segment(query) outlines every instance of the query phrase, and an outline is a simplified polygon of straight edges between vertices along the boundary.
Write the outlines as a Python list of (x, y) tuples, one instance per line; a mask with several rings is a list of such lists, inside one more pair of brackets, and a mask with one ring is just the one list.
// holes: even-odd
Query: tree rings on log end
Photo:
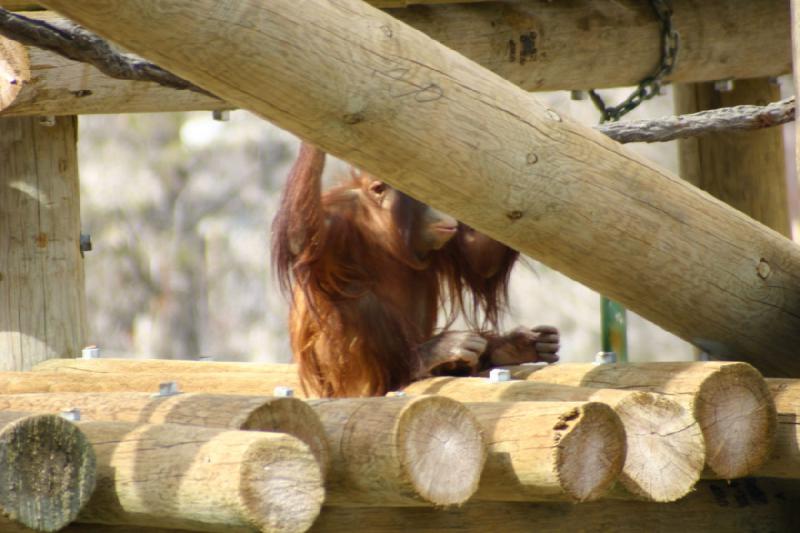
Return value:
[(293, 436), (277, 433), (262, 433), (263, 439), (254, 440), (244, 454), (240, 474), (240, 500), (245, 507), (244, 513), (248, 520), (263, 532), (300, 533), (308, 530), (318, 516), (325, 495), (323, 477), (320, 466), (307, 445)]
[(410, 400), (398, 417), (394, 433), (396, 445), (407, 479), (419, 496), (437, 505), (463, 504), (477, 489), (486, 458), (486, 448), (479, 423), (463, 404), (445, 397), (435, 396), (422, 396)]
[(0, 414), (0, 511), (13, 521), (38, 531), (56, 531), (64, 527), (76, 518), (80, 510), (89, 499), (95, 487), (96, 467), (94, 451), (83, 432), (75, 425), (57, 415), (27, 415), (20, 413), (5, 412)]
[(694, 415), (700, 425), (706, 441), (706, 462), (714, 475), (724, 479), (739, 478), (755, 472), (767, 459), (772, 450), (776, 433), (777, 419), (774, 401), (765, 381), (759, 372), (747, 363), (729, 363), (723, 365), (704, 380), (699, 389), (694, 402)]
[(241, 425), (240, 429), (245, 430), (274, 431), (288, 434), (298, 438), (308, 446), (319, 462), (323, 475), (327, 474), (330, 464), (330, 454), (324, 428), (315, 411), (305, 402), (299, 399), (286, 397), (287, 398), (272, 398), (266, 401), (259, 407), (253, 410)]
[(20, 43), (0, 36), (0, 112), (12, 105), (25, 84), (29, 82), (30, 78), (30, 70), (28, 54), (24, 46)]
[(615, 410), (623, 422), (627, 437), (627, 455), (620, 481), (623, 486), (635, 495), (655, 502), (671, 502), (683, 497), (691, 491), (701, 475), (705, 462), (705, 442), (699, 426), (692, 414), (677, 402), (666, 396), (644, 392), (633, 392), (615, 404)]
[[(607, 405), (597, 402), (588, 402), (563, 414), (554, 428), (555, 436), (553, 451), (556, 475), (565, 493), (576, 501), (588, 501), (596, 499), (605, 494), (620, 474), (624, 463), (626, 443), (625, 429), (617, 414)], [(537, 409), (536, 404), (529, 404), (531, 409)]]

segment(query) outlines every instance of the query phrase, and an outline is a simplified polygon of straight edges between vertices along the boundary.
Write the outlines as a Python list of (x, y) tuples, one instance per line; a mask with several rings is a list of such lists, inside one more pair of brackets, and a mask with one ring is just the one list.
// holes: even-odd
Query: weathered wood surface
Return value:
[(465, 404), (481, 423), (488, 446), (488, 458), (474, 500), (513, 501), (588, 501), (595, 500), (605, 495), (615, 482), (622, 470), (626, 454), (626, 433), (621, 421), (609, 406), (598, 402), (483, 402)]
[(481, 378), (443, 378), (429, 379), (414, 383), (405, 389), (408, 394), (439, 394), (461, 401), (545, 402), (560, 401), (589, 401), (606, 403), (614, 409), (625, 428), (627, 452), (620, 478), (621, 485), (637, 498), (665, 502), (674, 501), (689, 493), (699, 478), (704, 465), (705, 455), (704, 441), (696, 422), (684, 408), (666, 397), (642, 392), (565, 386), (521, 381), (493, 383)]
[(175, 381), (181, 391), (188, 392), (272, 396), (276, 386), (292, 386), (288, 379), (273, 379), (268, 375), (237, 373), (231, 373), (221, 376), (217, 374), (195, 372), (182, 374), (176, 373), (106, 373), (94, 376), (76, 372), (0, 372), (0, 394), (14, 394), (43, 392), (158, 392), (160, 384), (169, 381)]
[[(751, 132), (721, 132), (697, 138), (679, 140), (680, 175), (686, 180), (787, 237), (791, 237), (789, 208), (782, 128), (772, 128)], [(674, 86), (675, 110), (677, 114), (693, 113), (698, 111), (750, 104), (764, 105), (780, 98), (779, 86), (765, 78), (736, 80), (732, 91), (722, 92), (716, 90), (713, 83), (678, 84)]]
[(0, 531), (39, 531), (50, 532), (58, 530), (70, 523), (89, 499), (95, 487), (96, 473), (94, 451), (86, 436), (73, 424), (56, 415), (33, 415), (17, 412), (0, 412)]
[(444, 510), (418, 508), (370, 509), (325, 508), (311, 531), (315, 533), (350, 533), (354, 531), (438, 533), (445, 531), (475, 532), (498, 531), (505, 533), (526, 533), (537, 531), (552, 533), (568, 531), (586, 532), (611, 531), (618, 533), (658, 532), (706, 533), (710, 531), (724, 533), (754, 532), (765, 533), (796, 531), (800, 525), (797, 509), (797, 490), (791, 487), (791, 493), (784, 485), (765, 480), (743, 480), (729, 485), (724, 482), (704, 482), (698, 485), (698, 489), (684, 499), (670, 504), (604, 501), (577, 504), (545, 504), (474, 502), (459, 508)]
[[(311, 531), (315, 533), (351, 533), (355, 531), (440, 533), (444, 531), (455, 531), (467, 533), (484, 533), (488, 531), (501, 531), (505, 533), (527, 533), (539, 531), (548, 533), (610, 531), (622, 533), (671, 533), (678, 531), (689, 533), (737, 533), (741, 532), (766, 533), (797, 531), (800, 525), (796, 502), (800, 495), (797, 484), (765, 479), (734, 480), (734, 482), (702, 481), (693, 493), (678, 502), (671, 504), (636, 502), (604, 501), (576, 505), (567, 503), (543, 504), (484, 502), (469, 502), (462, 507), (446, 509), (404, 508), (325, 508)], [(173, 530), (138, 529), (111, 527), (100, 529), (96, 526), (78, 524), (65, 529), (63, 533), (184, 533)]]
[(80, 202), (76, 148), (77, 126), (76, 117), (58, 117), (53, 126), (45, 126), (34, 118), (0, 118), (0, 244), (0, 365), (0, 370), (27, 370), (40, 361), (54, 357), (73, 357), (80, 353), (86, 338), (86, 315), (83, 265), (79, 250), (80, 229)]
[(755, 475), (767, 477), (800, 479), (800, 380), (782, 379), (768, 379), (767, 383), (775, 401), (777, 413), (777, 428), (774, 448), (766, 462), (757, 469)]
[[(392, 15), (527, 90), (562, 90), (633, 85), (652, 72), (660, 58), (659, 24), (647, 3), (586, 0), (568, 3), (543, 0), (529, 0), (525, 2), (469, 3), (454, 5), (423, 5), (387, 11)], [(775, 75), (788, 72), (791, 67), (788, 2), (784, 0), (766, 0), (758, 2), (714, 0), (700, 3), (689, 0), (674, 0), (674, 25), (681, 33), (679, 60), (671, 78), (675, 81), (698, 81)], [(30, 48), (33, 82), (25, 86), (17, 101), (4, 114), (10, 115), (108, 113), (213, 109), (228, 106), (219, 100), (186, 91), (171, 91), (148, 83), (116, 81), (101, 75), (93, 68), (59, 58), (52, 53)], [(418, 0), (373, 0), (375, 7), (403, 7), (410, 4), (443, 4), (451, 2)]]
[[(598, 133), (557, 114), (520, 89), (371, 6), (355, 0), (332, 3), (310, 0), (305, 10), (288, 1), (226, 5), (224, 10), (213, 0), (171, 2), (168, 11), (157, 1), (122, 2), (49, 0), (48, 5), (235, 104), (251, 110), (415, 196), (606, 295), (715, 356), (748, 360), (772, 375), (800, 373), (800, 247)], [(225, 65), (224, 77), (208, 70), (208, 64)], [(327, 29), (316, 34), (301, 29), (317, 26)]]
[[(503, 77), (529, 90), (585, 89), (634, 85), (653, 72), (659, 63), (661, 50), (660, 26), (649, 3), (587, 0), (568, 2), (554, 2), (547, 0), (529, 0), (522, 2), (513, 2), (411, 7), (407, 9), (388, 11), (394, 16)], [(789, 42), (789, 5), (786, 0), (748, 1), (713, 0), (709, 1), (672, 0), (673, 25), (681, 35), (678, 60), (669, 81), (697, 81), (777, 75), (791, 71), (791, 52)]]
[[(74, 358), (56, 358), (43, 361), (33, 367), (33, 371), (56, 372), (81, 372), (90, 374), (121, 373), (175, 373), (179, 374), (198, 373), (252, 373), (264, 377), (268, 380), (297, 380), (297, 366), (292, 364), (248, 362), (199, 361), (183, 360), (147, 359), (96, 358), (92, 359)], [(287, 387), (292, 383), (281, 383)]]
[(98, 483), (94, 494), (79, 516), (79, 521), (102, 524), (229, 532), (305, 532), (318, 515), (324, 496), (322, 473), (316, 460), (308, 447), (296, 438), (285, 434), (247, 431), (227, 431), (180, 425), (139, 425), (122, 422), (80, 422), (80, 426), (94, 446), (97, 455)]
[(486, 446), (478, 421), (462, 404), (444, 397), (431, 396), (420, 398), (375, 398), (316, 400), (309, 402), (322, 420), (330, 446), (331, 464), (326, 487), (326, 505), (358, 506), (363, 505), (462, 505), (476, 490), (486, 459)]
[[(150, 82), (119, 80), (105, 75), (89, 64), (67, 59), (58, 54), (32, 46), (25, 47), (0, 35), (0, 72), (11, 69), (14, 73), (15, 84), (0, 83), (0, 116), (71, 115), (105, 113), (153, 112), (230, 109), (230, 105), (214, 97), (187, 90), (175, 90)], [(24, 15), (49, 22), (63, 22), (64, 18), (52, 12), (32, 12)], [(10, 68), (19, 52), (11, 47), (20, 48), (28, 68)], [(5, 96), (5, 91), (13, 91)]]
[(211, 428), (281, 432), (294, 436), (309, 446), (322, 467), (323, 473), (327, 472), (329, 461), (328, 444), (319, 418), (305, 402), (296, 398), (190, 393), (167, 396), (133, 392), (79, 393), (51, 393), (36, 394), (0, 395), (0, 410), (24, 411), (39, 413), (58, 413), (72, 409), (80, 409), (81, 420), (130, 422), (142, 424), (161, 424), (165, 423), (200, 426)]
[[(792, 50), (794, 59), (793, 66), (793, 79), (795, 88), (800, 87), (800, 56), (800, 6), (798, 6), (797, 0), (790, 1), (791, 9), (791, 17), (790, 24), (791, 28)], [(795, 167), (795, 177), (800, 176), (800, 128), (795, 121), (795, 157), (794, 161)], [(796, 223), (793, 227), (795, 241), (800, 241), (800, 223)]]
[(592, 364), (574, 363), (546, 366), (529, 366), (511, 367), (512, 376), (530, 381), (605, 389), (611, 387), (628, 390), (633, 389), (664, 394), (686, 406), (698, 422), (706, 442), (706, 462), (713, 475), (726, 479), (732, 479), (754, 474), (769, 456), (774, 443), (777, 419), (774, 402), (765, 381), (755, 369), (743, 363), (705, 362), (674, 363)]

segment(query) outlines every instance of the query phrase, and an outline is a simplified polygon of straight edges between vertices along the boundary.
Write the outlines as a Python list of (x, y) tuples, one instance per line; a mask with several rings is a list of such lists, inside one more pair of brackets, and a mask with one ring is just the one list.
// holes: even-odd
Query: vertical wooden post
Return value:
[(86, 315), (83, 266), (80, 251), (80, 209), (76, 143), (77, 139), (77, 116), (62, 116), (50, 124), (35, 118), (0, 118), (0, 370), (27, 370), (37, 363), (53, 357), (76, 357), (86, 339)]
[[(800, 7), (797, 0), (791, 0), (791, 24), (793, 71), (793, 77), (796, 96), (800, 88)], [(800, 185), (800, 129), (796, 118), (795, 123), (795, 178)], [(795, 226), (795, 232), (794, 236), (795, 240), (800, 239), (800, 233), (798, 226)]]
[[(791, 235), (786, 182), (784, 149), (781, 128), (770, 128), (757, 131), (713, 134), (679, 141), (679, 155), (680, 173), (683, 178), (739, 210), (786, 236)], [(764, 104), (780, 99), (779, 87), (766, 78), (736, 80), (732, 90), (725, 92), (717, 91), (712, 82), (675, 85), (675, 114), (691, 113), (702, 110), (746, 104)]]

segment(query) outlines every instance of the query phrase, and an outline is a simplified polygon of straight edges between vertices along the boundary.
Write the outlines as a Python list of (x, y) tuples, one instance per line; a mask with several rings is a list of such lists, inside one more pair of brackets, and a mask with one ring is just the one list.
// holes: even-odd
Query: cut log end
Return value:
[(274, 431), (289, 434), (299, 439), (309, 447), (321, 466), (323, 474), (327, 474), (330, 464), (330, 455), (324, 427), (314, 410), (304, 401), (294, 398), (273, 398), (251, 412), (241, 426), (242, 430)]
[(589, 402), (562, 415), (555, 427), (556, 443), (554, 447), (556, 474), (565, 493), (577, 501), (587, 501), (596, 499), (606, 493), (620, 474), (623, 467), (626, 445), (624, 428), (619, 418), (609, 406), (596, 402)]
[(318, 515), (324, 498), (324, 488), (321, 468), (306, 444), (289, 435), (269, 434), (270, 439), (255, 440), (246, 453), (241, 472), (241, 499), (250, 522), (264, 532), (303, 532), (309, 529)]
[(79, 511), (89, 499), (94, 489), (96, 469), (94, 452), (85, 435), (73, 424), (56, 415), (37, 415), (23, 416), (9, 422), (11, 413), (3, 413), (0, 422), (4, 427), (0, 431), (0, 507), (6, 516), (16, 522), (37, 531), (57, 531), (75, 519)]
[(28, 54), (23, 45), (15, 41), (0, 37), (0, 112), (9, 107), (16, 99), (22, 89), (24, 84), (30, 80), (30, 68)]
[(398, 419), (395, 433), (401, 462), (408, 480), (416, 492), (423, 498), (437, 505), (463, 504), (477, 489), (486, 458), (486, 448), (479, 424), (472, 414), (460, 403), (444, 397), (427, 396), (413, 399), (405, 408)]
[(707, 464), (714, 475), (724, 479), (731, 479), (745, 476), (754, 472), (766, 461), (773, 447), (776, 432), (777, 418), (774, 402), (766, 384), (760, 373), (747, 363), (724, 365), (704, 381), (699, 389), (695, 403), (694, 414), (703, 432), (707, 445)]
[(665, 396), (635, 391), (616, 404), (616, 411), (625, 426), (627, 439), (627, 455), (620, 481), (625, 488), (635, 495), (655, 502), (672, 502), (688, 494), (699, 479), (705, 463), (705, 443), (699, 426), (691, 414), (678, 403)]

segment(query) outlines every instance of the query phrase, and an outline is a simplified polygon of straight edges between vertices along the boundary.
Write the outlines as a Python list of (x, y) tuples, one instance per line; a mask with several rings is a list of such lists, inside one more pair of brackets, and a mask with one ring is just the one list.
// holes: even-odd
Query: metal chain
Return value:
[(661, 25), (661, 51), (660, 64), (654, 73), (640, 81), (637, 87), (629, 97), (617, 106), (607, 106), (601, 96), (593, 89), (588, 91), (591, 99), (602, 115), (601, 122), (616, 121), (626, 114), (634, 109), (644, 101), (650, 99), (659, 94), (663, 78), (669, 75), (676, 64), (679, 46), (679, 35), (672, 26), (672, 10), (668, 0), (651, 0), (651, 5)]

